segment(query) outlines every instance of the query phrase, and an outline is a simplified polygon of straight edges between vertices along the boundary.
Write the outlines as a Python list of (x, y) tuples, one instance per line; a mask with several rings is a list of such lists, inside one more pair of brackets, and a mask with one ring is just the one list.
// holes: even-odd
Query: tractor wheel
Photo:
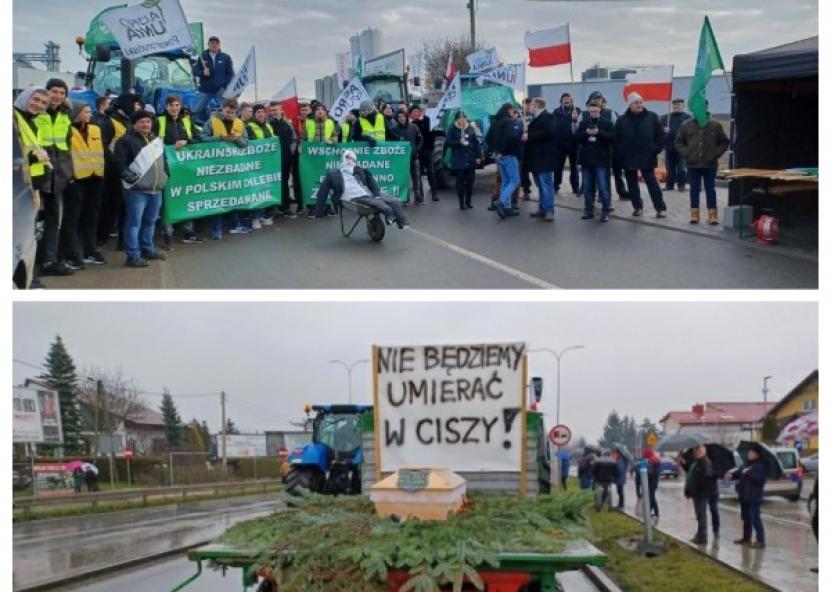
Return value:
[(313, 469), (305, 468), (293, 467), (289, 472), (285, 479), (284, 487), (286, 492), (292, 495), (299, 495), (299, 487), (312, 492), (318, 492), (322, 491), (324, 478), (319, 472)]
[(382, 241), (385, 235), (385, 226), (384, 222), (379, 215), (375, 215), (367, 219), (367, 231), (372, 241), (377, 242)]
[(445, 136), (437, 136), (435, 139), (434, 150), (432, 155), (433, 165), (437, 186), (440, 189), (446, 189), (450, 187), (449, 172), (444, 162)]

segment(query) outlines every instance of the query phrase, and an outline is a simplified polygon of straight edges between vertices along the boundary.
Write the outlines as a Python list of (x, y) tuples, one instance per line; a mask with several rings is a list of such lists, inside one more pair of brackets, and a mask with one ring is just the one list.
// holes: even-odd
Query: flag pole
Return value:
[[(571, 90), (572, 97), (576, 94), (574, 77), (573, 70), (573, 57), (571, 48), (570, 31), (570, 24), (571, 23), (567, 22), (567, 30), (570, 58), (569, 64), (570, 68)], [(574, 97), (571, 101), (574, 102)]]
[(253, 47), (252, 50), (253, 54), (254, 68), (254, 86), (255, 98), (254, 97), (255, 104), (258, 100), (258, 84), (257, 63), (255, 47)]

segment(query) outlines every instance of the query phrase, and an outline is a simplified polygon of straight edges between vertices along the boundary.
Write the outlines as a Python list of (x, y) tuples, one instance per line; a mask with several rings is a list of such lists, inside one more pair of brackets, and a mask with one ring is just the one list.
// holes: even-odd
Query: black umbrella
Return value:
[(766, 445), (758, 442), (742, 441), (738, 445), (737, 450), (745, 466), (750, 464), (747, 457), (748, 451), (752, 449), (758, 453), (761, 460), (768, 467), (768, 479), (779, 479), (784, 472), (781, 462), (774, 452)]
[(602, 455), (602, 451), (599, 447), (591, 445), (587, 445), (584, 449), (584, 454), (588, 454), (591, 453), (600, 456)]
[[(711, 443), (705, 444), (707, 457), (711, 460), (716, 477), (723, 478), (727, 472), (735, 467), (735, 458), (733, 452), (729, 449), (719, 444)], [(690, 448), (682, 454), (685, 463), (685, 467), (689, 467), (695, 459), (694, 456), (694, 449)]]
[(619, 442), (615, 442), (612, 446), (612, 450), (618, 451), (623, 457), (625, 457), (631, 466), (634, 462), (634, 458), (633, 456), (626, 446)]
[(677, 433), (664, 437), (655, 447), (656, 452), (680, 452), (706, 443), (707, 439), (704, 435), (697, 433)]

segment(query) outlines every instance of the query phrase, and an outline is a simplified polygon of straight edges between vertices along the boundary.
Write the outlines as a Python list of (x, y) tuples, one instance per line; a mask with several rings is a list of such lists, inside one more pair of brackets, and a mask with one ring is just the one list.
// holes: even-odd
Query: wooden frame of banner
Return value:
[(381, 451), (379, 403), (378, 362), (378, 345), (372, 345), (371, 358), (373, 382), (373, 408), (374, 424), (373, 428), (375, 436), (375, 449), (374, 453), (375, 463), (375, 482), (378, 483), (381, 479)]
[(520, 436), (520, 444), (521, 448), (520, 459), (520, 469), (519, 492), (521, 497), (527, 496), (527, 387), (528, 365), (527, 353), (522, 356), (521, 387), (521, 420), (520, 425), (521, 429)]

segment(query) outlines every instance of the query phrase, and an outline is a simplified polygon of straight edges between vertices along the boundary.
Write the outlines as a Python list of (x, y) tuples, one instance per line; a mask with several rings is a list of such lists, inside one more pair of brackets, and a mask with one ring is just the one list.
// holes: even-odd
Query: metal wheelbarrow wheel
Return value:
[(384, 221), (383, 221), (378, 213), (372, 216), (367, 218), (367, 232), (372, 241), (379, 242), (383, 240), (385, 236), (386, 228)]

